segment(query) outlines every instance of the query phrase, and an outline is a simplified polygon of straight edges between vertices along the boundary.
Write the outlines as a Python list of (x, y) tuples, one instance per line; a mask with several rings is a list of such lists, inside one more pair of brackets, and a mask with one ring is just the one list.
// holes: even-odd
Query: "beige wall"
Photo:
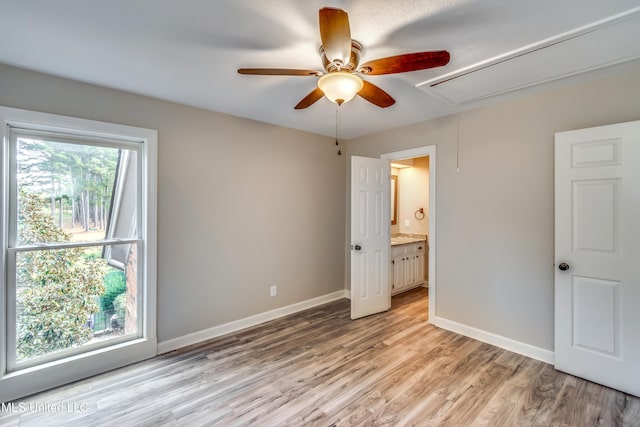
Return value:
[[(415, 124), (349, 141), (346, 152), (350, 155), (377, 157), (384, 153), (436, 144), (437, 188), (437, 246), (429, 249), (436, 254), (437, 316), (545, 349), (553, 350), (554, 294), (554, 159), (553, 148), (555, 132), (609, 124), (640, 119), (640, 73), (634, 72), (552, 90), (459, 114), (461, 171), (456, 173), (456, 129), (459, 119), (451, 116)], [(344, 277), (349, 278), (348, 263)]]
[[(82, 83), (0, 65), (0, 105), (155, 129), (159, 131), (158, 154), (158, 339), (163, 341), (343, 289), (345, 223), (344, 214), (345, 156), (337, 157), (333, 139)], [(269, 298), (269, 285), (278, 285), (278, 297)]]
[[(398, 169), (399, 203), (399, 211), (398, 232), (428, 235), (429, 227), (429, 219), (428, 215), (429, 203), (429, 157), (421, 157), (413, 159), (413, 167)], [(419, 208), (423, 208), (425, 214), (423, 219), (417, 220), (415, 213)], [(409, 220), (409, 226), (404, 225), (406, 220)], [(418, 219), (422, 216), (418, 214)]]

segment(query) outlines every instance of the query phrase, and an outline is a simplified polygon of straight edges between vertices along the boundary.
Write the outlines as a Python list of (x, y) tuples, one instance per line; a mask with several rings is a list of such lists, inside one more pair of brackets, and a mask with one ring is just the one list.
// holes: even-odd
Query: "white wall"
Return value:
[[(429, 203), (429, 157), (421, 157), (413, 159), (413, 167), (398, 169), (399, 204), (398, 211), (399, 211), (398, 230), (401, 233), (419, 234), (428, 235), (429, 229), (429, 219), (428, 215)], [(418, 218), (423, 218), (419, 213), (416, 218), (416, 212), (420, 208), (424, 208), (424, 218), (419, 220)], [(406, 220), (409, 220), (409, 226), (406, 226)]]
[[(554, 206), (554, 161), (553, 148), (555, 132), (640, 119), (640, 73), (634, 72), (544, 92), (459, 114), (461, 172), (456, 172), (456, 129), (459, 119), (451, 116), (415, 124), (349, 141), (346, 154), (375, 157), (390, 152), (437, 144), (437, 247), (429, 249), (436, 254), (437, 316), (544, 349), (553, 350)], [(349, 273), (347, 263), (345, 278), (347, 288)]]
[[(345, 156), (337, 157), (333, 139), (91, 85), (0, 65), (0, 105), (156, 129), (159, 133), (158, 226), (158, 339), (163, 341), (343, 289), (345, 224), (344, 215)], [(269, 285), (278, 285), (278, 297), (269, 298)]]

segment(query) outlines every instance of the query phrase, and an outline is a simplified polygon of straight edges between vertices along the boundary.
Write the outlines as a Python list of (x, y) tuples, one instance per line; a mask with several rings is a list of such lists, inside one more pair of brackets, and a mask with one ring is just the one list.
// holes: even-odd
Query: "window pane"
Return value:
[[(123, 197), (122, 190), (127, 189), (125, 208), (134, 203), (132, 214), (134, 219), (137, 184), (135, 153), (124, 149), (24, 138), (17, 138), (16, 159), (17, 163), (18, 211), (18, 244), (97, 241), (114, 236), (112, 224), (116, 218), (112, 216), (116, 201)], [(132, 218), (118, 228), (123, 229), (128, 225), (127, 232), (121, 231), (117, 237), (126, 238), (133, 236), (131, 229), (135, 230)], [(129, 170), (125, 170), (123, 163), (128, 165)]]
[(16, 285), (16, 359), (18, 363), (37, 357), (128, 335), (138, 336), (137, 319), (137, 244), (125, 244), (111, 247), (128, 254), (123, 265), (118, 268), (114, 267), (105, 256), (109, 247), (97, 246), (93, 247), (29, 251), (16, 253), (17, 280)]

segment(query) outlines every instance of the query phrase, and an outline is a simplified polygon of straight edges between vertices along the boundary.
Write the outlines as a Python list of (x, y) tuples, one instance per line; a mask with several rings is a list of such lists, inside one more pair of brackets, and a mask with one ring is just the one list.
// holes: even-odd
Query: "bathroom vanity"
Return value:
[(392, 235), (390, 257), (391, 261), (390, 272), (390, 290), (392, 295), (399, 293), (424, 284), (426, 280), (427, 244), (427, 236), (423, 235), (409, 234)]

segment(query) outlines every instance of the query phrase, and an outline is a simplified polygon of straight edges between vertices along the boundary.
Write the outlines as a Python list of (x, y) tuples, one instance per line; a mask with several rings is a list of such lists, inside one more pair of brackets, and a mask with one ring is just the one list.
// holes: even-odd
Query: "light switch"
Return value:
[(410, 221), (411, 220), (407, 219), (405, 221), (405, 227), (410, 227)]

